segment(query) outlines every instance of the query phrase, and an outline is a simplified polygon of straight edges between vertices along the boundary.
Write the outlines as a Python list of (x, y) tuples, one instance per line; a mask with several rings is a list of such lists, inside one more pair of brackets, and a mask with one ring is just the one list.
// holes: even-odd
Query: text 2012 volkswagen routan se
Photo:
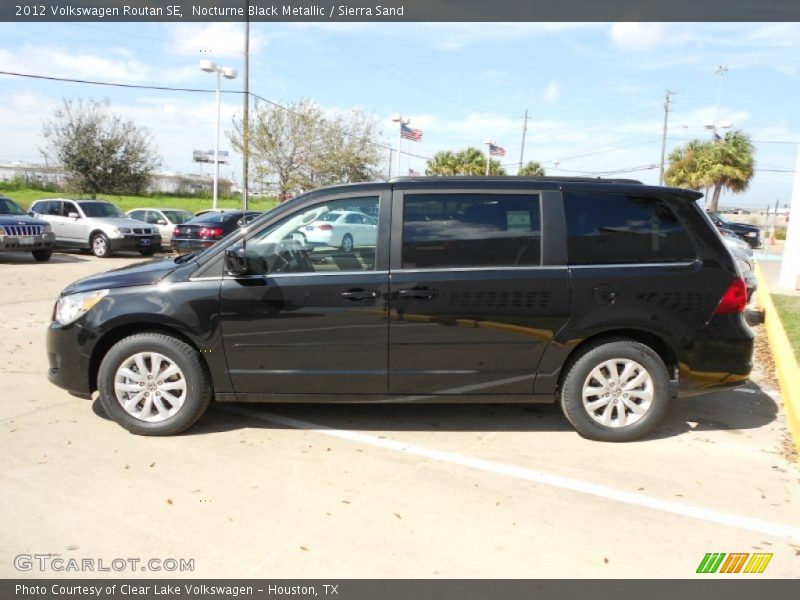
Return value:
[(396, 179), (386, 183), (345, 185), (314, 191), (285, 203), (201, 253), (128, 267), (82, 279), (64, 289), (55, 307), (47, 341), (51, 381), (80, 396), (98, 391), (104, 410), (123, 427), (136, 434), (165, 435), (184, 431), (200, 418), (211, 401), (320, 402), (558, 402), (577, 432), (591, 439), (618, 441), (637, 439), (657, 426), (675, 397), (741, 385), (750, 374), (754, 337), (742, 318), (747, 291), (736, 264), (692, 191), (647, 186), (628, 180), (445, 177)]

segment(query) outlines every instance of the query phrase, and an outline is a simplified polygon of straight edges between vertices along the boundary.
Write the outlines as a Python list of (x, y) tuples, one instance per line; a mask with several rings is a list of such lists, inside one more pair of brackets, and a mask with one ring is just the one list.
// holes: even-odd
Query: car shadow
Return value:
[[(183, 434), (187, 436), (205, 435), (244, 429), (282, 429), (322, 427), (347, 430), (393, 432), (414, 431), (424, 432), (445, 431), (482, 432), (500, 431), (523, 432), (548, 431), (572, 431), (572, 427), (556, 404), (291, 404), (212, 403), (210, 409), (195, 426)], [(690, 431), (739, 431), (760, 428), (775, 420), (778, 410), (776, 402), (755, 384), (749, 383), (739, 389), (676, 400), (673, 404), (663, 424), (642, 440), (662, 439), (678, 436)], [(99, 400), (94, 400), (92, 410), (99, 416), (107, 419)], [(285, 420), (301, 421), (296, 428)], [(270, 420), (276, 415), (285, 422)]]
[(84, 262), (89, 260), (88, 256), (80, 256), (79, 254), (67, 253), (63, 253), (60, 251), (55, 251), (49, 260), (44, 262), (40, 262), (35, 260), (30, 252), (7, 252), (0, 253), (0, 263), (5, 264), (45, 265), (55, 263), (67, 263)]

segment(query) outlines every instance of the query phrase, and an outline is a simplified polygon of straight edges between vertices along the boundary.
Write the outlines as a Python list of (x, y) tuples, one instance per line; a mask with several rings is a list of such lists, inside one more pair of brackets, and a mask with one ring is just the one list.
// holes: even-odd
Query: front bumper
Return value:
[(55, 240), (54, 233), (44, 233), (44, 234), (28, 236), (4, 235), (0, 235), (0, 251), (20, 251), (24, 252), (52, 248)]
[(129, 235), (118, 238), (111, 238), (108, 240), (113, 251), (124, 250), (143, 250), (150, 249), (159, 250), (161, 247), (161, 239), (160, 235), (143, 236)]
[(49, 365), (48, 377), (51, 382), (77, 396), (84, 397), (90, 397), (92, 392), (90, 384), (89, 371), (91, 352), (94, 346), (95, 336), (89, 331), (74, 323), (64, 327), (54, 320), (49, 326), (46, 338), (46, 346)]

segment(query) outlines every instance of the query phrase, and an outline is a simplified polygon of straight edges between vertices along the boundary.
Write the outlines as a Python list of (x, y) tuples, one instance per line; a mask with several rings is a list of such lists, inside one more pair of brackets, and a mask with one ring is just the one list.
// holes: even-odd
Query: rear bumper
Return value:
[(0, 251), (9, 251), (22, 252), (52, 248), (54, 244), (55, 238), (54, 233), (44, 233), (46, 234), (27, 236), (5, 235), (0, 236)]
[(180, 254), (182, 254), (203, 250), (212, 246), (220, 240), (202, 239), (189, 239), (173, 238), (171, 241), (171, 249)]
[(679, 396), (688, 396), (734, 388), (747, 382), (753, 366), (754, 335), (745, 322), (742, 314), (730, 314), (726, 315), (715, 315), (704, 330), (700, 332), (690, 348), (684, 350), (679, 358)]

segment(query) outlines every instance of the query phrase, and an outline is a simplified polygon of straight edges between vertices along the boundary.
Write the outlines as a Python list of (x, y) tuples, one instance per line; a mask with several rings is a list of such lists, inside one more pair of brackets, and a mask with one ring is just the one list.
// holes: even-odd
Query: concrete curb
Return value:
[(796, 448), (800, 451), (800, 369), (786, 333), (775, 308), (767, 282), (757, 261), (754, 269), (758, 282), (757, 296), (759, 304), (764, 310), (767, 335), (781, 389), (781, 398)]

